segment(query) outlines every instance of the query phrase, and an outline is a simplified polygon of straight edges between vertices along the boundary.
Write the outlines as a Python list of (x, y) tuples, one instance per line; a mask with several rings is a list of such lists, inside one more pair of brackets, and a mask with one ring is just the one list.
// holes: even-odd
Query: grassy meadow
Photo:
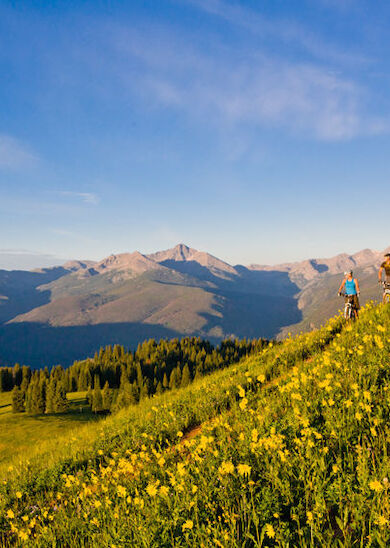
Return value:
[(30, 458), (33, 454), (45, 452), (48, 444), (52, 444), (52, 440), (72, 433), (75, 428), (85, 423), (98, 420), (99, 416), (92, 413), (86, 399), (86, 392), (67, 393), (70, 405), (68, 412), (61, 414), (38, 415), (16, 414), (12, 413), (11, 392), (2, 392), (0, 396), (0, 477), (8, 471), (8, 467), (17, 465), (21, 461), (26, 461), (26, 455)]
[(72, 435), (48, 441), (44, 451), (29, 456), (27, 461), (15, 463), (12, 471), (0, 477), (0, 537), (3, 546), (81, 546), (102, 547), (219, 546), (223, 547), (260, 546), (390, 546), (390, 463), (388, 456), (390, 433), (390, 308), (367, 305), (357, 323), (345, 326), (340, 318), (333, 318), (322, 328), (269, 347), (239, 364), (205, 377), (186, 388), (156, 396), (99, 421), (72, 429)]

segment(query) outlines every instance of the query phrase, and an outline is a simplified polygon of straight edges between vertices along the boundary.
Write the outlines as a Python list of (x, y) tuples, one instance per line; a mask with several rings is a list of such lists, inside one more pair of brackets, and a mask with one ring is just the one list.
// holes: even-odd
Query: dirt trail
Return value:
[[(186, 432), (181, 439), (178, 445), (182, 445), (189, 441), (195, 437), (202, 433), (203, 429), (207, 426), (208, 427), (217, 419), (214, 417), (200, 424), (195, 426)], [(289, 372), (287, 372), (273, 379), (268, 382), (263, 384), (262, 390), (266, 390), (271, 388), (275, 386), (279, 382), (285, 378)], [(226, 409), (223, 413), (230, 413), (230, 409)]]
[[(202, 433), (203, 429), (207, 426), (209, 426), (217, 419), (214, 417), (200, 424), (195, 426), (186, 432), (181, 439), (178, 445), (179, 447), (192, 439)], [(267, 390), (277, 385), (280, 381), (285, 379), (290, 372), (290, 369), (281, 375), (267, 382), (262, 385), (262, 390)], [(304, 359), (304, 363), (309, 363), (313, 361), (313, 356), (311, 356), (305, 360)], [(228, 413), (230, 412), (228, 409), (224, 412)]]

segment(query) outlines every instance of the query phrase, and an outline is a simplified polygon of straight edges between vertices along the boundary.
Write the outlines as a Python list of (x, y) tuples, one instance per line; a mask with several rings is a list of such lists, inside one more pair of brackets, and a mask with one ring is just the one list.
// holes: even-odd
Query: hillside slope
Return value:
[(381, 307), (364, 309), (358, 322), (343, 329), (339, 319), (331, 320), (323, 329), (285, 341), (236, 366), (217, 373), (175, 393), (154, 398), (75, 434), (74, 439), (25, 466), (2, 486), (0, 527), (4, 544), (15, 545), (21, 538), (26, 545), (119, 546), (165, 546), (180, 545), (203, 546), (310, 546), (388, 546), (390, 541), (389, 472), (388, 448), (390, 408), (388, 394), (390, 383), (390, 308)]

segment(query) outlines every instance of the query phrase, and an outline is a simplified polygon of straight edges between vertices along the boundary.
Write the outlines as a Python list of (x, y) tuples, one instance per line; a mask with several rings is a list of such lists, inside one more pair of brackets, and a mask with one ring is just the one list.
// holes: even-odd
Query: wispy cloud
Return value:
[(26, 168), (29, 168), (37, 162), (38, 158), (27, 146), (17, 139), (8, 135), (0, 135), (0, 169), (18, 170)]
[(42, 256), (44, 255), (40, 252), (35, 251), (26, 249), (18, 248), (2, 248), (4, 249), (0, 249), (0, 254), (6, 254), (23, 255), (27, 255), (25, 254), (31, 255), (35, 255)]
[(59, 191), (59, 194), (64, 197), (72, 198), (78, 200), (79, 200), (87, 204), (93, 205), (97, 205), (100, 201), (99, 198), (95, 193), (85, 192), (63, 191)]
[[(239, 3), (222, 0), (187, 0), (190, 5), (209, 14), (220, 18), (237, 27), (241, 27), (252, 34), (265, 39), (275, 39), (282, 43), (303, 48), (314, 57), (327, 60), (351, 63), (366, 63), (370, 60), (359, 53), (346, 52), (344, 48), (337, 46), (322, 38), (311, 29), (291, 19), (270, 18), (241, 5)], [(323, 1), (341, 5), (351, 0), (324, 0)]]
[(13, 270), (28, 270), (36, 268), (50, 267), (64, 263), (66, 259), (51, 254), (38, 252), (34, 250), (20, 249), (0, 249), (0, 269)]
[[(264, 49), (245, 48), (237, 53), (214, 43), (213, 54), (208, 54), (182, 41), (179, 37), (165, 36), (161, 32), (155, 39), (122, 30), (113, 37), (111, 46), (116, 48), (117, 70), (122, 83), (135, 93), (142, 89), (142, 99), (161, 107), (180, 110), (196, 120), (202, 120), (209, 125), (213, 123), (223, 127), (230, 125), (244, 125), (262, 128), (267, 127), (283, 129), (289, 133), (302, 134), (322, 140), (336, 141), (350, 139), (356, 136), (386, 132), (390, 126), (389, 120), (377, 118), (369, 113), (366, 89), (332, 65), (307, 61), (295, 61), (269, 53)], [(139, 68), (135, 79), (132, 68), (136, 62)], [(210, 2), (210, 5), (221, 6), (221, 2)]]

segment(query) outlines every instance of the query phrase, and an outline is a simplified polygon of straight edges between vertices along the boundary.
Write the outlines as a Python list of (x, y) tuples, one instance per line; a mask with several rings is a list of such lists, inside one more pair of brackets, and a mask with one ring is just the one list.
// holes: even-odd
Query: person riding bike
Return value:
[(360, 305), (358, 297), (360, 294), (360, 290), (359, 285), (357, 279), (353, 277), (353, 271), (350, 270), (344, 273), (344, 277), (345, 276), (342, 282), (338, 291), (339, 297), (344, 287), (345, 290), (345, 303), (349, 302), (350, 298), (353, 297), (352, 303), (353, 305), (353, 312), (356, 318), (358, 318), (358, 312), (360, 308)]
[[(379, 269), (378, 276), (378, 282), (383, 284), (382, 279), (382, 275), (383, 269), (385, 272), (385, 278), (384, 287), (390, 287), (390, 253), (386, 253), (384, 256), (385, 260), (381, 265)], [(386, 297), (386, 292), (384, 291), (383, 298), (384, 302)]]

